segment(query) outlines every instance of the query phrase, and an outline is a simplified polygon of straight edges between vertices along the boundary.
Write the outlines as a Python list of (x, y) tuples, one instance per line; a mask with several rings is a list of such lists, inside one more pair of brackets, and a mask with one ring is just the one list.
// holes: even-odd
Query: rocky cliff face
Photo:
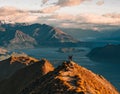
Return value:
[(101, 75), (97, 75), (83, 67), (79, 66), (79, 65), (72, 61), (68, 62), (65, 62), (60, 66), (54, 70), (55, 71), (50, 72), (42, 77), (38, 79), (37, 79), (21, 91), (19, 94), (119, 94), (115, 88), (103, 77)]

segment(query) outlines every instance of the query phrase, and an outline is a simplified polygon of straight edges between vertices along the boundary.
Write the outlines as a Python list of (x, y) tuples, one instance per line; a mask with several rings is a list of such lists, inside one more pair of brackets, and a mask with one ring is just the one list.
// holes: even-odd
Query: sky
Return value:
[(2, 20), (14, 22), (18, 22), (23, 23), (23, 22), (32, 23), (44, 23), (58, 27), (69, 28), (73, 28), (92, 29), (99, 30), (112, 28), (120, 25), (120, 9), (119, 4), (120, 6), (120, 0), (0, 0), (0, 20)]

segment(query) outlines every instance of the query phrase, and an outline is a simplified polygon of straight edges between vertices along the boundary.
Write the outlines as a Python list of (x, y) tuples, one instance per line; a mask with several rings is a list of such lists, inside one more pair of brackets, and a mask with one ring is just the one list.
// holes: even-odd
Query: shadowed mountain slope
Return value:
[(120, 62), (120, 45), (113, 45), (109, 44), (103, 47), (99, 47), (92, 49), (90, 53), (89, 52), (87, 56), (92, 60), (97, 61), (103, 61), (116, 62)]
[(19, 70), (13, 75), (8, 79), (7, 79), (2, 82), (1, 81), (0, 88), (0, 94), (17, 94), (18, 90), (19, 91), (27, 85), (34, 79), (39, 78), (48, 73), (49, 72), (54, 70), (54, 68), (50, 63), (50, 62), (44, 59), (42, 59), (42, 60), (28, 66)]
[(28, 65), (38, 62), (38, 60), (29, 56), (11, 56), (11, 57), (5, 60), (1, 61), (0, 62), (0, 80), (4, 79), (9, 77), (13, 74), (18, 70)]

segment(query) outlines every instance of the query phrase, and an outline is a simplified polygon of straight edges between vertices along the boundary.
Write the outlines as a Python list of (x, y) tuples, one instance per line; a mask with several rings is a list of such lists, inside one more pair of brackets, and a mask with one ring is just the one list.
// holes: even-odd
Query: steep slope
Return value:
[[(65, 33), (59, 29), (58, 28), (54, 28), (46, 25), (43, 25), (43, 27), (47, 27), (48, 29), (49, 30), (44, 30), (44, 32), (40, 31), (42, 30), (37, 29), (35, 33), (34, 31), (34, 36), (38, 37), (42, 37), (41, 40), (45, 42), (49, 41), (48, 42), (54, 41), (52, 42), (73, 42), (73, 43), (78, 41), (76, 40), (66, 33)], [(36, 34), (37, 31), (37, 36)], [(44, 35), (44, 36), (43, 37), (43, 35)]]
[(29, 85), (24, 89), (23, 89), (21, 93), (18, 94), (119, 94), (115, 88), (106, 80), (101, 75), (97, 75), (90, 71), (85, 68), (78, 65), (74, 62), (72, 61), (68, 61), (70, 62), (65, 62), (60, 66), (53, 71), (47, 74), (39, 79), (37, 79), (32, 83)]
[[(53, 66), (52, 66), (48, 60), (44, 59), (40, 60), (42, 61), (38, 61), (38, 62), (26, 67), (19, 70), (13, 75), (8, 79), (6, 80), (3, 81), (5, 82), (1, 82), (0, 87), (0, 94), (17, 94), (18, 90), (19, 91), (31, 82), (33, 79), (42, 77), (44, 75), (49, 72), (54, 70)], [(4, 87), (6, 88), (3, 88)]]
[(9, 77), (13, 74), (18, 70), (24, 67), (33, 63), (38, 62), (38, 60), (34, 58), (27, 56), (11, 56), (11, 57), (5, 60), (1, 61), (0, 62), (0, 80), (4, 79)]
[(16, 71), (21, 68), (25, 67), (25, 65), (18, 63), (17, 62), (13, 64), (10, 64), (11, 58), (8, 58), (8, 59), (1, 61), (0, 62), (0, 80), (2, 80), (9, 77)]
[(9, 43), (8, 48), (20, 49), (21, 48), (33, 48), (37, 43), (35, 39), (31, 37), (27, 34), (23, 33), (22, 31), (16, 30), (15, 35), (15, 37), (11, 40), (10, 41), (10, 45)]

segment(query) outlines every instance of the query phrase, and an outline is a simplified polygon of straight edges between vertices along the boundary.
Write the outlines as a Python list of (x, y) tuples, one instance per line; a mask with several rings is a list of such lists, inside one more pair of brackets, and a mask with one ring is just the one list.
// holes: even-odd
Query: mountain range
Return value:
[(81, 29), (65, 28), (56, 28), (46, 24), (40, 24), (36, 23), (32, 24), (22, 23), (4, 23), (0, 22), (0, 46), (4, 47), (8, 49), (22, 49), (26, 48), (43, 47), (61, 47), (77, 46), (85, 45), (89, 46), (89, 44), (87, 43), (94, 42), (104, 42), (105, 44), (108, 43), (114, 43), (115, 45), (116, 41), (118, 45), (120, 39), (119, 36), (120, 31), (119, 29), (111, 30), (105, 30), (101, 31), (85, 29), (86, 30)]
[(55, 28), (51, 26), (44, 24), (27, 24), (23, 23), (19, 24), (21, 23), (11, 24), (1, 23), (0, 26), (0, 46), (2, 46), (13, 49), (27, 48), (31, 48), (41, 46), (55, 46), (73, 44), (73, 45), (79, 42), (78, 40), (74, 38), (70, 35), (57, 28)]
[(100, 42), (100, 41), (104, 42), (102, 41), (107, 42), (112, 42), (110, 43), (115, 42), (119, 42), (120, 38), (120, 29), (118, 28), (114, 29), (102, 30), (98, 31), (98, 30), (87, 29), (83, 29), (77, 28), (79, 29), (71, 28), (61, 28), (61, 30), (66, 31), (64, 32), (68, 33), (79, 40), (83, 41), (87, 41), (85, 42), (90, 41), (90, 42), (93, 41)]

